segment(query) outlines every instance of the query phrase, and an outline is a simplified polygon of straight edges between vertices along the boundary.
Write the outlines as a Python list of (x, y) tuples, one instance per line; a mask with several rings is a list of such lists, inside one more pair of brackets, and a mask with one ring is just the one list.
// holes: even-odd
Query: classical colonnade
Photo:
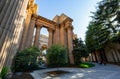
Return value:
[[(73, 20), (65, 15), (63, 14), (62, 13), (59, 17), (57, 16), (52, 20), (50, 20), (41, 16), (33, 14), (31, 17), (31, 19), (27, 30), (24, 30), (25, 33), (26, 32), (26, 36), (25, 34), (24, 32), (22, 39), (21, 40), (21, 44), (19, 49), (22, 50), (31, 46), (34, 46), (39, 47), (40, 32), (42, 27), (48, 28), (47, 29), (49, 34), (48, 43), (48, 49), (51, 45), (56, 44), (60, 44), (68, 49), (69, 57), (71, 65), (72, 64), (74, 64), (74, 61), (72, 53), (73, 47), (73, 42), (72, 44), (73, 36), (73, 29), (72, 22)], [(60, 19), (61, 17), (63, 18), (64, 16), (64, 19), (61, 19), (61, 23), (59, 24), (56, 23), (58, 22), (54, 19)], [(35, 38), (34, 35), (34, 29), (36, 29), (35, 34)], [(24, 38), (24, 35), (27, 37)], [(34, 41), (33, 39), (34, 37)]]
[[(71, 64), (75, 64), (74, 63), (72, 52), (73, 47), (72, 43), (73, 29), (72, 22), (73, 20), (67, 16), (63, 14), (59, 16), (57, 16), (52, 20), (50, 20), (41, 16), (37, 15), (37, 11), (38, 7), (37, 4), (34, 3), (34, 0), (0, 0), (0, 73), (3, 66), (6, 66), (10, 69), (12, 62), (13, 58), (18, 50), (22, 50), (26, 48), (31, 46), (33, 44), (34, 46), (38, 46), (39, 42), (40, 32), (41, 28), (44, 27), (48, 29), (49, 35), (49, 42), (48, 47), (49, 47), (53, 44), (60, 44), (67, 48), (68, 50), (69, 57), (70, 61)], [(35, 38), (33, 43), (33, 40), (34, 36), (33, 37), (34, 29), (36, 28)]]
[(89, 61), (96, 62), (100, 62), (103, 57), (104, 61), (108, 62), (109, 63), (120, 63), (120, 44), (116, 43), (111, 43), (107, 46), (106, 47), (104, 51), (104, 52), (97, 51), (95, 52), (90, 53), (90, 54), (86, 60)]

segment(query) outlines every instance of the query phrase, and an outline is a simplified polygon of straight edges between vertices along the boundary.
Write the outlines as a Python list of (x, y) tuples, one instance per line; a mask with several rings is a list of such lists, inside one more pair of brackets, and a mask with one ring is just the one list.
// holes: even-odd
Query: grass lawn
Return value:
[(95, 66), (95, 64), (90, 63), (86, 62), (82, 62), (81, 64), (80, 62), (80, 67), (85, 68), (90, 68)]

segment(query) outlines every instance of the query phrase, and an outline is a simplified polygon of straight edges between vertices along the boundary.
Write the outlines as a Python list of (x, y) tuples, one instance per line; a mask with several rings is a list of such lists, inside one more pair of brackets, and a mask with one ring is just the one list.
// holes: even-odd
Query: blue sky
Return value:
[[(96, 3), (102, 0), (36, 0), (35, 2), (37, 3), (39, 8), (38, 9), (38, 14), (42, 16), (52, 20), (53, 19), (55, 15), (59, 15), (63, 13), (72, 18), (73, 19), (74, 33), (78, 35), (77, 36), (82, 38), (83, 41), (85, 38), (85, 33), (87, 29), (86, 27), (87, 27), (91, 19), (90, 16), (93, 15), (89, 12), (97, 10), (94, 8), (98, 5)], [(43, 34), (48, 34), (47, 30), (46, 29), (42, 29), (41, 32)]]

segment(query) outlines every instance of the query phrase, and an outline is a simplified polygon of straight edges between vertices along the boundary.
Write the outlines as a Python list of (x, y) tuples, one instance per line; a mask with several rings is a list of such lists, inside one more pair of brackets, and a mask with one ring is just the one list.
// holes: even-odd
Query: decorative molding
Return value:
[(57, 23), (53, 21), (46, 18), (39, 15), (38, 15), (37, 19), (40, 20), (44, 21), (51, 24), (56, 26), (57, 24)]

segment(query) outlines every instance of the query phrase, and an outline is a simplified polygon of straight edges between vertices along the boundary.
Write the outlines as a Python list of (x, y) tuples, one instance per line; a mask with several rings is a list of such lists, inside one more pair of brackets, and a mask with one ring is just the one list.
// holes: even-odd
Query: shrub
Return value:
[(38, 68), (37, 59), (38, 56), (40, 51), (38, 48), (34, 47), (29, 47), (31, 48), (28, 48), (22, 51), (19, 51), (16, 55), (14, 59), (14, 64), (13, 69), (16, 71), (23, 71), (32, 70)]
[(68, 58), (67, 53), (65, 48), (60, 45), (52, 45), (47, 51), (47, 56), (46, 54), (47, 59), (47, 63), (50, 67), (51, 66), (57, 67), (62, 65), (63, 64), (67, 63), (68, 62)]
[(3, 67), (1, 73), (0, 74), (0, 78), (2, 79), (6, 79), (7, 74), (8, 72), (8, 68), (7, 67)]
[(94, 64), (85, 62), (81, 62), (83, 63), (80, 63), (80, 67), (84, 68), (88, 68), (96, 66)]
[(88, 55), (88, 54), (85, 49), (78, 48), (74, 48), (72, 52), (74, 56), (74, 60), (76, 65), (79, 65), (81, 62), (81, 58), (83, 57), (87, 57)]

